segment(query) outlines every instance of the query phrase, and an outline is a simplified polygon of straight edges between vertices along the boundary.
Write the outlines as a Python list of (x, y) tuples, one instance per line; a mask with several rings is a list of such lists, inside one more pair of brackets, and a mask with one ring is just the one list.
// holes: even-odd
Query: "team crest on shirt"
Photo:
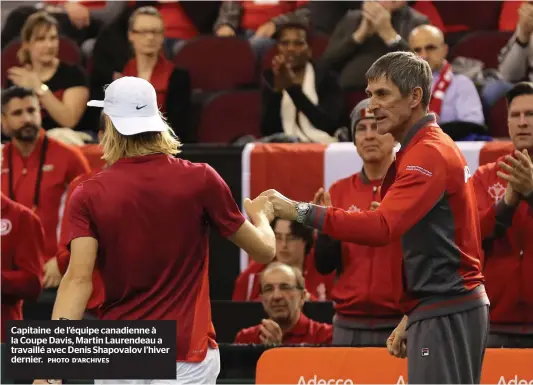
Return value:
[(7, 235), (11, 232), (12, 228), (12, 224), (10, 220), (8, 219), (3, 218), (2, 220), (1, 218), (1, 236), (3, 236)]
[(354, 205), (351, 205), (348, 209), (347, 211), (350, 212), (361, 212), (361, 209)]
[(54, 165), (52, 164), (45, 164), (44, 166), (43, 164), (42, 170), (45, 172), (49, 172), (54, 170)]
[(495, 203), (499, 202), (503, 197), (505, 192), (506, 187), (505, 187), (499, 182), (489, 187), (488, 190), (489, 195), (494, 199)]

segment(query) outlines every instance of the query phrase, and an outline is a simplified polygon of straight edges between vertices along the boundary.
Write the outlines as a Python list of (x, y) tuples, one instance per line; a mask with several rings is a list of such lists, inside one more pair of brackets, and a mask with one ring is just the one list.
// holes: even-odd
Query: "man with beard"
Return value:
[(277, 48), (278, 54), (273, 58), (272, 68), (264, 72), (261, 92), (262, 106), (261, 131), (263, 136), (270, 136), (276, 134), (284, 134), (304, 142), (330, 143), (336, 141), (334, 134), (342, 124), (343, 100), (343, 95), (338, 85), (336, 76), (321, 66), (310, 62), (311, 50), (308, 44), (308, 36), (307, 29), (302, 25), (295, 23), (287, 23), (277, 33)]
[(303, 314), (302, 309), (308, 294), (305, 289), (305, 284), (302, 272), (298, 269), (279, 262), (272, 262), (263, 272), (261, 276), (261, 298), (264, 309), (269, 318), (262, 320), (261, 324), (239, 331), (234, 343), (247, 344), (265, 344), (269, 345), (306, 343), (311, 344), (330, 344), (332, 339), (332, 325), (317, 322), (309, 319)]
[(55, 257), (58, 243), (57, 236), (57, 231), (60, 220), (60, 211), (62, 204), (62, 198), (70, 182), (80, 175), (90, 171), (88, 163), (79, 150), (68, 146), (46, 136), (44, 131), (41, 127), (41, 116), (39, 102), (36, 94), (31, 90), (15, 86), (2, 91), (2, 130), (6, 135), (11, 137), (12, 141), (3, 147), (2, 183), (2, 192), (11, 199), (31, 209), (40, 218), (45, 232), (44, 269), (44, 276), (45, 288), (57, 287), (61, 278)]

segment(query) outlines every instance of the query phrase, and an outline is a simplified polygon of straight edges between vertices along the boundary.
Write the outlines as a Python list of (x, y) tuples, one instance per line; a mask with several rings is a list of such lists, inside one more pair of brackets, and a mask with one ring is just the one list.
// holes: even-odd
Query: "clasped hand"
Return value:
[(533, 163), (526, 149), (521, 152), (519, 151), (514, 151), (514, 156), (509, 155), (505, 157), (505, 161), (501, 161), (497, 164), (502, 171), (498, 171), (497, 175), (504, 180), (508, 182), (508, 189), (505, 194), (514, 194), (513, 202), (516, 203), (518, 195), (524, 198), (533, 195)]

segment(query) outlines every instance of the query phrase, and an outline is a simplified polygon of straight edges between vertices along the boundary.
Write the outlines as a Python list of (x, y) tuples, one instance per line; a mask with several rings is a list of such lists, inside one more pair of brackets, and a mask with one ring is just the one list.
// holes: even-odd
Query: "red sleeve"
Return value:
[(237, 344), (261, 344), (261, 341), (259, 337), (259, 326), (255, 326), (249, 328), (243, 329), (237, 333), (235, 340), (236, 345)]
[(483, 168), (476, 170), (472, 178), (477, 200), (482, 240), (492, 234), (495, 226), (495, 210), (494, 199), (489, 195), (487, 186), (485, 184), (485, 180), (487, 174), (483, 172)]
[(15, 270), (2, 270), (1, 274), (2, 282), (2, 293), (24, 299), (34, 299), (38, 298), (42, 290), (44, 250), (44, 232), (39, 218), (29, 210), (22, 210), (17, 221), (21, 231), (26, 235), (16, 246), (14, 263), (17, 269)]
[(229, 188), (225, 182), (215, 170), (210, 166), (206, 164), (205, 184), (204, 195), (203, 199), (206, 210), (211, 222), (223, 237), (227, 237), (235, 233), (245, 221), (245, 219), (234, 199)]
[(67, 247), (71, 243), (73, 239), (81, 237), (91, 237), (97, 239), (96, 232), (93, 225), (88, 196), (85, 187), (87, 185), (81, 185), (76, 188), (71, 196), (66, 218), (64, 219), (68, 221), (68, 228), (67, 235), (65, 239)]
[(69, 205), (72, 194), (77, 186), (84, 180), (85, 180), (88, 174), (84, 174), (74, 179), (69, 185), (66, 196), (65, 203), (65, 212), (61, 223), (60, 236), (58, 247), (58, 251), (56, 256), (59, 269), (61, 274), (65, 274), (69, 263), (70, 257), (70, 253), (67, 247), (68, 241), (68, 229)]
[(330, 344), (332, 343), (333, 331), (333, 326), (329, 324), (321, 323), (317, 324), (319, 325), (315, 334), (314, 339), (314, 344)]
[(83, 174), (88, 173), (91, 171), (88, 161), (83, 155), (81, 151), (77, 148), (75, 148), (70, 158), (68, 163), (67, 176), (67, 182), (69, 183), (73, 181), (77, 177)]
[(416, 153), (407, 154), (405, 160), (399, 167), (396, 178), (377, 210), (373, 211), (349, 212), (334, 207), (326, 208), (313, 205), (307, 220), (307, 224), (319, 229), (337, 240), (356, 243), (371, 246), (384, 246), (399, 238), (428, 213), (442, 197), (446, 190), (447, 173), (446, 168), (446, 161), (435, 148), (429, 145), (424, 145), (416, 149)]
[(244, 270), (237, 278), (234, 285), (234, 289), (232, 297), (232, 301), (247, 301), (248, 284), (250, 275), (250, 272)]

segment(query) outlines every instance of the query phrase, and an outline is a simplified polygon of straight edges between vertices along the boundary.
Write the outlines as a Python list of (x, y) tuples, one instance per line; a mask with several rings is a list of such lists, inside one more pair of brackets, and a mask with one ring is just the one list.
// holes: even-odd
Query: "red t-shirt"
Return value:
[[(69, 146), (51, 138), (48, 138), (48, 145), (42, 168), (42, 177), (39, 194), (39, 205), (35, 212), (41, 221), (45, 234), (45, 262), (56, 255), (58, 242), (57, 235), (63, 196), (66, 192), (69, 183), (80, 175), (91, 171), (87, 161), (78, 148)], [(9, 197), (9, 173), (12, 173), (14, 200), (31, 209), (33, 208), (39, 167), (45, 133), (43, 129), (34, 149), (28, 157), (23, 157), (17, 148), (11, 143), (6, 144), (3, 149), (2, 177), (1, 181), (2, 185), (1, 191)], [(12, 162), (12, 170), (10, 170), (10, 162)]]
[[(320, 323), (310, 319), (301, 312), (299, 319), (295, 326), (289, 331), (284, 333), (282, 339), (282, 344), (332, 344), (333, 328), (331, 324)], [(260, 330), (261, 324), (239, 331), (235, 339), (235, 343), (242, 344), (262, 344), (260, 337)]]
[(1, 209), (2, 213), (1, 226), (1, 309), (2, 313), (1, 336), (1, 342), (5, 341), (5, 320), (23, 320), (22, 307), (24, 299), (37, 299), (42, 290), (43, 268), (44, 232), (39, 219), (32, 211), (20, 204), (13, 201), (1, 193)]
[(78, 187), (72, 195), (68, 212), (69, 230), (68, 243), (79, 237), (94, 237), (99, 243), (97, 263), (105, 288), (105, 299), (100, 310), (100, 318), (104, 320), (177, 320), (177, 361), (200, 362), (206, 357), (208, 347), (216, 348), (214, 327), (211, 322), (208, 273), (208, 240), (210, 228), (215, 228), (224, 238), (234, 234), (245, 221), (226, 183), (209, 165), (193, 163), (162, 154), (155, 154), (122, 159)]

